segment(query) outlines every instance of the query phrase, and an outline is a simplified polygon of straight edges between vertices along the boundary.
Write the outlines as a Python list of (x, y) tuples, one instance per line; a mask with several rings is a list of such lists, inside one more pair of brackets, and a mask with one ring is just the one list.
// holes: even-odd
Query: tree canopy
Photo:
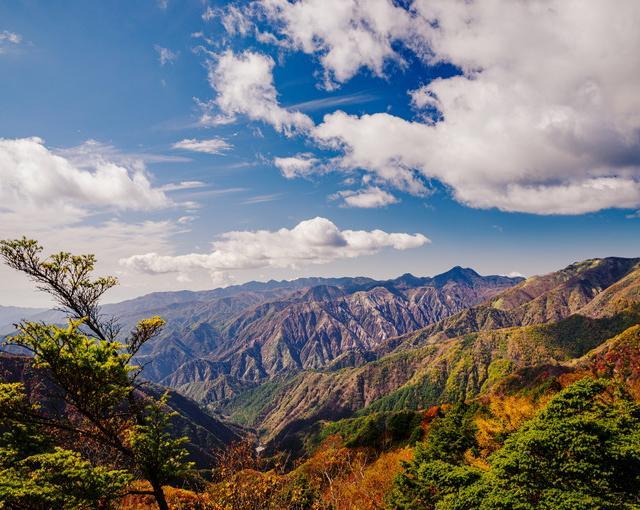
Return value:
[(41, 255), (43, 248), (35, 241), (24, 238), (19, 240), (0, 241), (0, 255), (9, 266), (28, 275), (42, 291), (49, 293), (69, 318), (66, 326), (24, 321), (16, 325), (17, 331), (7, 342), (29, 353), (31, 366), (36, 372), (37, 387), (26, 388), (20, 383), (0, 383), (0, 508), (80, 508), (108, 507), (114, 499), (131, 490), (129, 486), (132, 479), (144, 479), (149, 482), (159, 507), (163, 510), (168, 509), (162, 486), (184, 477), (193, 466), (186, 459), (185, 438), (174, 438), (170, 432), (171, 424), (165, 399), (150, 396), (139, 379), (141, 369), (132, 359), (143, 344), (158, 334), (165, 323), (159, 316), (143, 320), (127, 335), (122, 335), (117, 319), (102, 315), (99, 303), (104, 293), (118, 283), (113, 277), (92, 278), (96, 260), (93, 255), (74, 255), (62, 252), (43, 259)]
[(556, 395), (538, 415), (505, 440), (504, 446), (489, 457), (489, 467), (485, 470), (463, 464), (459, 455), (440, 455), (437, 439), (440, 434), (438, 427), (429, 435), (421, 451), (398, 478), (390, 499), (390, 506), (397, 509), (480, 510), (531, 510), (536, 509), (577, 510), (598, 509), (607, 510), (640, 508), (640, 407), (619, 388), (608, 382), (586, 378), (575, 383)]

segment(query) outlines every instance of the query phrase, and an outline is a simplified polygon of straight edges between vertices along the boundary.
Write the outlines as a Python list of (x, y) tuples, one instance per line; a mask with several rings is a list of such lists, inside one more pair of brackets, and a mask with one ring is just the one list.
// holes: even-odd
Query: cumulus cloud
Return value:
[(163, 66), (168, 63), (173, 63), (179, 56), (179, 52), (175, 52), (167, 48), (157, 45), (153, 46), (158, 54), (158, 56), (161, 66)]
[(232, 148), (232, 145), (222, 138), (214, 138), (212, 139), (199, 140), (195, 139), (184, 139), (172, 145), (173, 149), (179, 149), (210, 154), (221, 154)]
[(312, 135), (320, 143), (343, 152), (339, 165), (346, 170), (365, 169), (379, 182), (415, 193), (424, 191), (422, 183), (435, 178), (449, 188), (456, 199), (469, 206), (542, 214), (579, 214), (611, 207), (636, 209), (640, 204), (640, 95), (636, 94), (640, 77), (640, 32), (635, 28), (640, 17), (640, 4), (633, 0), (617, 1), (614, 9), (608, 1), (549, 0), (545, 2), (417, 0), (412, 4), (412, 15), (426, 22), (414, 26), (413, 35), (418, 33), (430, 50), (420, 55), (429, 63), (449, 62), (459, 67), (463, 74), (435, 80), (411, 92), (412, 105), (426, 113), (419, 121), (410, 121), (386, 113), (358, 116), (337, 112), (327, 115)]
[(325, 147), (343, 152), (342, 157), (334, 160), (335, 164), (345, 170), (365, 169), (371, 173), (377, 181), (417, 195), (426, 193), (427, 189), (420, 177), (419, 170), (424, 157), (423, 132), (429, 127), (420, 123), (412, 123), (388, 114), (365, 115), (361, 117), (349, 115), (341, 111), (324, 116), (324, 121), (314, 129), (312, 134), (315, 140)]
[(296, 267), (306, 264), (323, 264), (336, 260), (374, 254), (385, 248), (401, 250), (416, 248), (429, 243), (429, 239), (422, 234), (390, 233), (379, 230), (367, 231), (341, 230), (332, 222), (325, 218), (318, 217), (301, 222), (292, 229), (283, 228), (276, 231), (235, 231), (226, 233), (212, 243), (212, 251), (208, 253), (195, 253), (174, 256), (149, 253), (121, 259), (121, 263), (124, 267), (138, 271), (153, 274), (176, 273), (184, 275), (197, 270), (207, 270), (216, 281), (222, 281), (233, 271), (271, 267), (275, 268)]
[(285, 0), (257, 0), (261, 13), (273, 24), (275, 29), (284, 39), (271, 38), (274, 43), (284, 44), (309, 54), (317, 54), (324, 69), (324, 86), (330, 89), (350, 79), (362, 68), (368, 68), (374, 75), (383, 76), (386, 62), (392, 60), (402, 63), (402, 59), (393, 46), (396, 41), (412, 41), (417, 19), (409, 11), (398, 6), (391, 0), (300, 0), (296, 2)]
[(222, 115), (209, 115), (205, 123), (227, 123), (237, 115), (245, 115), (251, 119), (271, 124), (275, 129), (287, 135), (308, 130), (313, 127), (313, 122), (308, 116), (300, 112), (286, 109), (279, 104), (272, 74), (274, 62), (271, 57), (258, 53), (247, 51), (236, 55), (230, 49), (211, 62), (208, 75), (210, 84), (217, 94), (213, 102)]
[(77, 167), (69, 160), (50, 151), (39, 138), (0, 139), (0, 216), (3, 222), (19, 224), (31, 215), (36, 220), (50, 225), (75, 221), (93, 211), (103, 209), (128, 210), (149, 210), (167, 207), (173, 204), (162, 189), (153, 187), (142, 163), (127, 168), (105, 160), (97, 160), (91, 169)]
[(274, 164), (280, 171), (285, 178), (290, 179), (298, 177), (306, 177), (319, 172), (318, 167), (321, 161), (310, 153), (302, 153), (289, 157), (278, 157), (274, 158)]
[(376, 186), (371, 186), (360, 190), (348, 190), (340, 191), (333, 196), (334, 199), (342, 198), (345, 206), (359, 208), (374, 208), (383, 207), (392, 204), (397, 203), (398, 199), (390, 193)]
[[(144, 212), (170, 208), (168, 212), (176, 212), (177, 206), (187, 207), (188, 203), (176, 203), (168, 196), (171, 192), (200, 188), (205, 184), (195, 180), (161, 186), (153, 185), (143, 162), (122, 153), (110, 146), (91, 141), (74, 148), (53, 151), (39, 138), (20, 139), (0, 139), (0, 238), (14, 238), (25, 235), (41, 242), (49, 253), (64, 250), (80, 253), (96, 253), (99, 261), (98, 271), (107, 274), (122, 272), (119, 259), (134, 255), (141, 245), (151, 251), (168, 252), (172, 250), (172, 238), (189, 229), (190, 218), (183, 216), (175, 221), (168, 219), (147, 221), (140, 218)], [(131, 275), (110, 295), (111, 299), (129, 298), (144, 293), (167, 288), (173, 278), (153, 278), (147, 275)], [(4, 267), (0, 267), (0, 280), (6, 295), (11, 295), (12, 303), (43, 304), (21, 275)]]

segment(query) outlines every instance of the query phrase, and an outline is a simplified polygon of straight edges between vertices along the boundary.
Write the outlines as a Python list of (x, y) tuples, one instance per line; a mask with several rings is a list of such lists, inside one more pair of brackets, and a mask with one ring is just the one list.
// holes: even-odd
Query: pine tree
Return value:
[[(192, 467), (186, 460), (185, 439), (174, 439), (170, 434), (170, 421), (165, 400), (151, 398), (140, 379), (141, 370), (132, 360), (141, 347), (161, 331), (164, 321), (158, 317), (143, 320), (121, 341), (121, 329), (116, 319), (101, 315), (99, 303), (102, 296), (118, 282), (114, 277), (91, 278), (96, 260), (93, 255), (75, 255), (63, 252), (41, 259), (42, 247), (35, 241), (24, 238), (19, 240), (0, 241), (0, 254), (9, 266), (28, 275), (42, 291), (49, 293), (68, 317), (68, 325), (64, 327), (24, 321), (17, 325), (18, 332), (7, 341), (30, 353), (33, 366), (41, 383), (37, 396), (43, 405), (38, 406), (15, 397), (14, 393), (22, 391), (19, 387), (2, 387), (3, 410), (0, 414), (0, 430), (17, 427), (51, 445), (35, 456), (11, 455), (11, 439), (3, 435), (0, 446), (6, 454), (5, 465), (15, 477), (28, 472), (31, 477), (56, 465), (76, 468), (79, 478), (105, 482), (95, 490), (95, 502), (102, 501), (101, 490), (110, 485), (114, 494), (120, 493), (127, 476), (146, 479), (161, 510), (169, 510), (162, 486), (183, 477)], [(53, 485), (46, 489), (63, 498), (64, 485)], [(83, 508), (80, 504), (68, 508)]]

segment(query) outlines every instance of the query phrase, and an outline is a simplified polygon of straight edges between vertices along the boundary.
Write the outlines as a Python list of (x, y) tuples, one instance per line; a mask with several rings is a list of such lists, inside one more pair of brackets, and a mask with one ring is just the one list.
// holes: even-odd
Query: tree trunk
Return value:
[(157, 502), (158, 506), (160, 510), (169, 510), (168, 504), (166, 500), (162, 485), (157, 482), (150, 480), (152, 487), (154, 496)]

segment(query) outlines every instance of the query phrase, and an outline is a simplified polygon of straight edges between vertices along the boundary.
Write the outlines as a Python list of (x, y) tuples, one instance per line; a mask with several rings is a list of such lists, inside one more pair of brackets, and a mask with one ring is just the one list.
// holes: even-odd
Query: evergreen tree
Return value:
[[(184, 439), (173, 439), (169, 433), (170, 419), (166, 412), (166, 401), (154, 399), (144, 392), (144, 383), (138, 380), (142, 369), (131, 362), (142, 345), (160, 332), (165, 322), (158, 317), (143, 320), (120, 342), (120, 329), (117, 320), (102, 316), (98, 302), (104, 293), (118, 283), (113, 277), (91, 278), (95, 263), (94, 255), (77, 256), (63, 252), (42, 260), (42, 248), (37, 242), (24, 239), (0, 242), (0, 254), (9, 266), (27, 274), (40, 289), (50, 294), (69, 318), (67, 327), (22, 321), (17, 327), (18, 333), (8, 341), (32, 354), (32, 364), (41, 383), (37, 398), (43, 402), (39, 407), (17, 396), (23, 389), (10, 385), (0, 387), (1, 410), (0, 415), (0, 430), (5, 431), (0, 443), (3, 453), (1, 469), (7, 469), (6, 480), (19, 480), (23, 475), (33, 479), (42, 479), (49, 498), (61, 497), (65, 508), (79, 508), (93, 495), (96, 506), (109, 493), (120, 494), (129, 477), (148, 479), (160, 510), (168, 509), (162, 486), (184, 475), (191, 467), (183, 447)], [(72, 480), (77, 487), (86, 487), (76, 499), (65, 487)], [(30, 452), (20, 450), (28, 447), (29, 440), (18, 442), (21, 433), (23, 440), (31, 438), (43, 450)], [(70, 474), (67, 478), (51, 478), (57, 471)], [(24, 489), (28, 492), (36, 490), (27, 484)], [(5, 434), (14, 427), (18, 434)], [(90, 480), (94, 485), (82, 485)], [(0, 492), (0, 497), (9, 497)]]
[[(575, 383), (555, 396), (543, 411), (507, 439), (503, 447), (489, 458), (490, 468), (485, 471), (449, 460), (442, 460), (429, 456), (419, 456), (398, 479), (390, 500), (390, 508), (404, 508), (450, 510), (589, 510), (640, 509), (640, 406), (618, 388), (606, 382), (586, 378)], [(406, 506), (411, 501), (415, 502), (414, 506)]]

